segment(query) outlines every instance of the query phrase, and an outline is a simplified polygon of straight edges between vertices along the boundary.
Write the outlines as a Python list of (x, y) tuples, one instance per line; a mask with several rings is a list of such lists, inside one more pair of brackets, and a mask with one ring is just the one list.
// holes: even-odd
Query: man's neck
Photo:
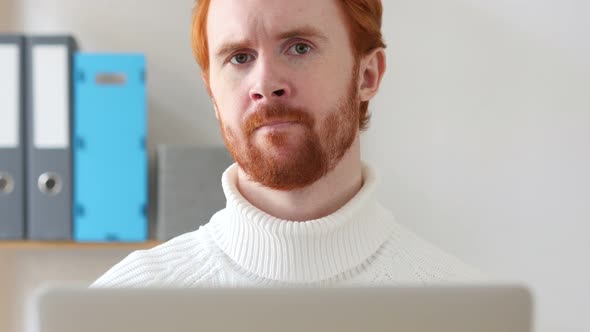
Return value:
[(238, 179), (237, 188), (245, 199), (261, 210), (277, 218), (295, 221), (306, 221), (321, 218), (333, 213), (352, 199), (362, 186), (362, 167), (360, 159), (360, 142), (358, 134), (352, 145), (332, 171), (308, 187), (293, 191), (281, 191), (265, 187), (249, 179), (246, 173), (240, 168), (238, 172)]

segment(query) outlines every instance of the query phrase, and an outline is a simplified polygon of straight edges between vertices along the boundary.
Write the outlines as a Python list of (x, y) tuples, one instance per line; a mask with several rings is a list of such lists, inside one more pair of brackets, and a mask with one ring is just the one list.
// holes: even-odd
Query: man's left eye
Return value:
[(290, 47), (289, 52), (289, 53), (298, 55), (302, 55), (307, 53), (311, 50), (311, 46), (307, 45), (309, 44), (302, 43), (298, 43)]

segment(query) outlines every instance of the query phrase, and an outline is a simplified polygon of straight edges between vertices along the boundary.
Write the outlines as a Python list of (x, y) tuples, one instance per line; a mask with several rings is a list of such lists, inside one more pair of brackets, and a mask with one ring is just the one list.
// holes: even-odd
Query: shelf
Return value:
[(43, 250), (48, 249), (82, 249), (80, 250), (89, 249), (148, 249), (163, 243), (160, 241), (152, 240), (145, 242), (88, 242), (62, 241), (33, 241), (24, 240), (20, 241), (0, 241), (0, 250), (9, 249), (19, 250), (24, 249), (39, 249)]

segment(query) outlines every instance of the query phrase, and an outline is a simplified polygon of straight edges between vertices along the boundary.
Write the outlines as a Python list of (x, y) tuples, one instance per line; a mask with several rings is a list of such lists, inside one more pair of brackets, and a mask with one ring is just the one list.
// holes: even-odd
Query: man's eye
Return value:
[(289, 49), (289, 53), (298, 55), (302, 55), (307, 53), (311, 50), (311, 46), (307, 45), (309, 44), (302, 43), (298, 43), (294, 45)]
[(237, 65), (244, 64), (250, 61), (252, 57), (250, 54), (242, 53), (241, 53), (233, 56), (230, 60), (230, 62)]

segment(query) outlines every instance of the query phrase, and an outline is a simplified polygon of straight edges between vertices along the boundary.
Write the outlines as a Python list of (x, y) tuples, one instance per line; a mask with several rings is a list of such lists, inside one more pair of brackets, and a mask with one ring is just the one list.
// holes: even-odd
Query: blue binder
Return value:
[(138, 54), (102, 54), (76, 53), (74, 59), (74, 226), (73, 240), (85, 242), (96, 242), (115, 241), (130, 242), (145, 241), (148, 236), (147, 203), (148, 195), (148, 163), (146, 149), (146, 107), (145, 56)]

